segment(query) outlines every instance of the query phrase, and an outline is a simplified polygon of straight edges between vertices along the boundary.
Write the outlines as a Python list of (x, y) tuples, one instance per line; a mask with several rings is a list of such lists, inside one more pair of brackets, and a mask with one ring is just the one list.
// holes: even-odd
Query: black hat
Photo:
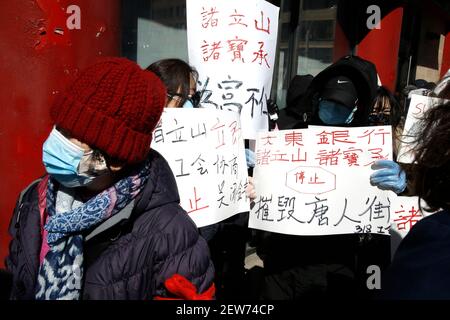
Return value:
[(320, 97), (323, 99), (330, 100), (340, 103), (352, 109), (355, 107), (356, 102), (358, 98), (356, 89), (352, 81), (348, 77), (342, 76), (338, 76), (330, 79), (324, 86), (321, 91)]

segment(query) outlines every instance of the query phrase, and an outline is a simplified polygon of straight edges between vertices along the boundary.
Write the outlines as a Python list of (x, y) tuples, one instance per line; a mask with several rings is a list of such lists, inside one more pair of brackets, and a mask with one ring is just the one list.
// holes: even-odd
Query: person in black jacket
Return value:
[[(366, 285), (368, 265), (376, 265), (383, 269), (390, 263), (390, 239), (387, 235), (369, 234), (352, 234), (313, 236), (298, 236), (264, 232), (258, 236), (257, 253), (264, 262), (265, 279), (262, 287), (261, 298), (266, 299), (292, 300), (306, 298), (369, 298), (371, 294)], [(296, 111), (298, 121), (292, 128), (303, 128), (310, 124), (314, 125), (353, 126), (366, 126), (371, 124), (369, 119), (377, 93), (377, 75), (375, 65), (369, 61), (353, 56), (346, 56), (319, 73), (311, 82)]]
[(43, 146), (43, 163), (48, 174), (32, 184), (21, 193), (9, 229), (12, 239), (6, 265), (13, 278), (12, 299), (64, 300), (92, 299), (210, 299), (214, 297), (213, 268), (206, 241), (200, 237), (196, 226), (179, 204), (179, 197), (174, 177), (165, 159), (150, 147), (152, 132), (158, 122), (167, 99), (165, 86), (153, 72), (143, 70), (135, 63), (123, 58), (105, 58), (94, 64), (78, 77), (72, 85), (52, 106), (51, 115), (55, 125)]

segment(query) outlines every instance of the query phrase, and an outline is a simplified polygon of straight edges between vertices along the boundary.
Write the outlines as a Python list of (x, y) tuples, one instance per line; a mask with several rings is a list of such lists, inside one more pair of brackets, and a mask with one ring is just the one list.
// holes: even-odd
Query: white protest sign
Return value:
[(414, 159), (414, 155), (412, 150), (415, 145), (415, 141), (417, 137), (417, 126), (427, 110), (431, 107), (444, 102), (448, 100), (419, 95), (417, 94), (412, 94), (407, 116), (402, 136), (397, 158), (397, 161), (403, 163), (412, 163)]
[(175, 177), (180, 195), (180, 204), (188, 213), (198, 227), (206, 226), (223, 220), (237, 213), (249, 211), (249, 203), (246, 197), (245, 190), (247, 183), (247, 170), (244, 145), (242, 137), (238, 114), (234, 112), (217, 110), (172, 108), (165, 108), (160, 121), (154, 131), (151, 147), (161, 153), (168, 162)]
[(267, 100), (270, 96), (276, 51), (279, 8), (263, 0), (187, 0), (187, 24), (189, 63), (195, 67), (199, 74), (199, 90), (203, 92), (201, 103), (202, 107), (235, 111), (240, 112), (241, 116), (242, 131), (244, 139), (255, 139), (257, 130), (268, 130)]
[(388, 234), (391, 216), (391, 199), (396, 196), (393, 192), (380, 190), (370, 185), (369, 177), (373, 170), (369, 167), (378, 159), (392, 159), (392, 135), (390, 126), (348, 128), (311, 126), (307, 129), (285, 130), (258, 134), (256, 149), (256, 166), (254, 170), (254, 180), (257, 197), (250, 214), (249, 227), (274, 232), (296, 235), (318, 235), (356, 233), (373, 233)]

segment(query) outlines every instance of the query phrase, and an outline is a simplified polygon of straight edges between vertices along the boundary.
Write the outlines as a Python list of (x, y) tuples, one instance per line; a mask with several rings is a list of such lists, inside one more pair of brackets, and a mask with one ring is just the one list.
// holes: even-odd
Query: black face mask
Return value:
[(369, 124), (370, 125), (390, 125), (390, 115), (382, 113), (377, 113), (379, 114), (370, 114), (368, 118)]

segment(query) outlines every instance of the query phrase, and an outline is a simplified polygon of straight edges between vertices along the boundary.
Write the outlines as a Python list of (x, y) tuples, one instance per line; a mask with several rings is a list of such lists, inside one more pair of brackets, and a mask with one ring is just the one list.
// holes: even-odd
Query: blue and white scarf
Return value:
[(150, 161), (148, 161), (129, 176), (119, 181), (109, 188), (103, 191), (80, 206), (67, 212), (56, 212), (55, 207), (57, 193), (53, 179), (48, 179), (46, 202), (46, 207), (48, 214), (48, 218), (44, 228), (46, 232), (43, 241), (47, 242), (50, 249), (46, 254), (39, 268), (35, 299), (40, 300), (79, 300), (83, 281), (83, 247), (84, 237), (82, 233), (106, 220), (120, 211), (142, 191), (149, 177), (150, 167)]

